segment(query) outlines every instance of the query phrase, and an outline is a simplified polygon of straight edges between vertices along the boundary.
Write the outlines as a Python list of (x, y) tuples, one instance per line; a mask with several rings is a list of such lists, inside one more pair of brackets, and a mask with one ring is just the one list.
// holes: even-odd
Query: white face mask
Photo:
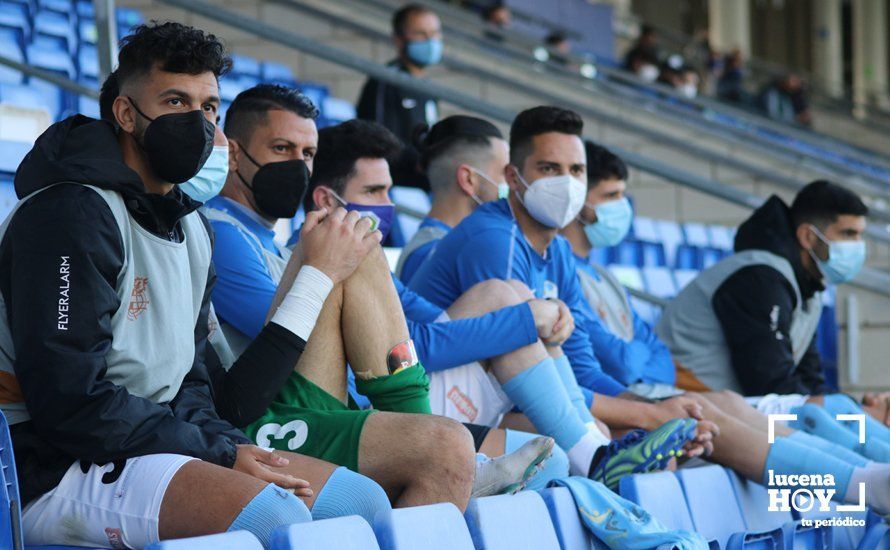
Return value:
[(519, 179), (527, 189), (525, 195), (519, 199), (533, 218), (546, 227), (558, 229), (564, 228), (577, 217), (584, 205), (587, 190), (585, 185), (571, 175), (550, 176), (537, 179), (529, 186), (517, 169), (517, 175)]
[(678, 91), (683, 97), (691, 99), (696, 98), (698, 89), (695, 84), (688, 83), (680, 86)]
[(650, 64), (645, 64), (639, 68), (638, 72), (638, 76), (643, 80), (647, 82), (654, 82), (659, 76), (660, 72), (657, 66)]

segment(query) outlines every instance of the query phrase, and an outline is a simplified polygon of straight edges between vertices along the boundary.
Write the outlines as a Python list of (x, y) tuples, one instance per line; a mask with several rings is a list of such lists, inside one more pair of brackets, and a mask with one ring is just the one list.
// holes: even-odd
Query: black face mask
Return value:
[(239, 171), (235, 171), (243, 183), (252, 191), (257, 207), (261, 213), (271, 218), (290, 218), (294, 217), (302, 201), (308, 185), (310, 175), (306, 163), (300, 159), (267, 163), (261, 166), (242, 147), (241, 151), (248, 159), (259, 168), (251, 183), (247, 182)]
[(181, 113), (170, 113), (152, 119), (145, 115), (138, 107), (132, 99), (128, 98), (138, 114), (150, 122), (143, 134), (140, 145), (147, 156), (149, 164), (156, 175), (164, 181), (175, 184), (181, 184), (195, 176), (202, 167), (212, 151), (215, 131), (215, 125), (206, 119), (202, 111), (198, 110)]

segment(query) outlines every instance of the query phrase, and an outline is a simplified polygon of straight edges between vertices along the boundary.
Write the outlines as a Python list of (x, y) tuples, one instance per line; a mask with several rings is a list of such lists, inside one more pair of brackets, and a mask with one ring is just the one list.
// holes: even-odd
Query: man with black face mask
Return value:
[[(128, 547), (142, 547), (158, 540), (245, 529), (267, 544), (273, 528), (313, 518), (306, 506), (323, 500), (334, 466), (311, 458), (261, 449), (215, 411), (205, 358), (209, 328), (210, 293), (215, 277), (211, 264), (210, 226), (178, 185), (192, 179), (204, 165), (212, 149), (219, 98), (217, 78), (232, 65), (219, 40), (199, 30), (174, 23), (140, 27), (122, 41), (115, 85), (107, 87), (105, 113), (114, 117), (114, 125), (76, 115), (47, 129), (19, 168), (15, 186), (20, 201), (0, 229), (0, 362), (3, 412), (11, 425), (23, 505), (22, 523), (25, 543)], [(365, 224), (343, 212), (314, 216), (304, 239), (314, 241), (304, 262), (333, 278), (344, 277), (380, 240)], [(285, 371), (300, 355), (303, 330), (315, 321), (301, 316), (305, 309), (297, 298), (281, 308), (231, 368), (261, 367)], [(368, 491), (383, 491), (367, 478), (359, 478)], [(333, 255), (309, 252), (322, 249), (341, 251)]]
[[(220, 197), (210, 200), (204, 210), (218, 237), (213, 260), (220, 278), (212, 297), (227, 342), (236, 356), (255, 338), (266, 322), (277, 289), (282, 293), (302, 291), (320, 296), (316, 303), (320, 310), (317, 326), (287, 380), (269, 380), (253, 400), (265, 402), (263, 414), (242, 415), (238, 422), (259, 445), (292, 450), (341, 465), (368, 476), (382, 485), (396, 506), (449, 501), (464, 508), (474, 476), (473, 446), (468, 434), (458, 423), (424, 413), (430, 412), (427, 378), (414, 353), (402, 311), (389, 279), (389, 270), (381, 249), (373, 250), (350, 277), (335, 284), (303, 263), (315, 245), (302, 241), (293, 253), (275, 243), (273, 226), (279, 219), (293, 217), (306, 189), (318, 142), (314, 120), (319, 112), (298, 90), (272, 85), (260, 85), (238, 95), (227, 113), (225, 129), (230, 146), (230, 174)], [(355, 372), (360, 393), (368, 396), (378, 412), (356, 409), (347, 393), (346, 361)], [(485, 489), (491, 492), (516, 482), (515, 475), (489, 475), (492, 467), (487, 465), (475, 476), (479, 486), (503, 479)], [(521, 455), (505, 460), (522, 462), (523, 473), (530, 462)], [(304, 235), (315, 214), (310, 212), (300, 236)]]

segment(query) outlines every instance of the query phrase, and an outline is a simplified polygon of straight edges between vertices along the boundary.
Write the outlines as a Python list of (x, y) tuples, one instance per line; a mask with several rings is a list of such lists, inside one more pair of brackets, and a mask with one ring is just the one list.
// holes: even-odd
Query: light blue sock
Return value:
[(858, 431), (854, 432), (843, 426), (826, 409), (814, 404), (808, 404), (791, 410), (791, 412), (798, 415), (798, 419), (788, 424), (792, 427), (831, 441), (848, 449), (852, 450), (873, 461), (885, 463), (890, 462), (890, 445), (879, 439), (866, 437), (865, 443), (860, 445)]
[[(890, 444), (890, 429), (881, 422), (865, 412), (862, 408), (860, 404), (845, 394), (830, 394), (823, 397), (824, 401), (823, 408), (833, 416), (840, 414), (865, 414), (866, 438), (876, 438), (886, 443)], [(858, 435), (858, 427), (857, 423), (851, 422), (842, 422), (841, 424), (853, 431)]]
[(554, 364), (559, 375), (573, 404), (578, 411), (583, 423), (594, 422), (594, 417), (590, 411), (589, 406), (575, 376), (568, 358), (564, 354), (561, 357), (553, 359)]
[[(530, 480), (526, 486), (526, 490), (541, 490), (547, 487), (552, 480), (557, 479), (565, 478), (569, 476), (569, 460), (564, 450), (557, 445), (554, 445), (551, 457), (546, 461), (543, 468)], [(535, 434), (507, 429), (505, 432), (505, 454), (509, 454), (517, 450), (529, 441), (540, 436)]]
[(312, 519), (317, 520), (354, 515), (359, 515), (372, 524), (377, 513), (382, 510), (390, 510), (392, 507), (388, 497), (382, 487), (369, 478), (343, 467), (338, 467), (331, 475), (317, 497), (312, 509)]
[(862, 467), (870, 463), (869, 460), (855, 452), (825, 439), (810, 434), (802, 431), (795, 431), (789, 436), (793, 441), (814, 449), (827, 453), (855, 466)]
[(836, 493), (835, 500), (843, 501), (846, 494), (855, 466), (831, 455), (799, 443), (787, 437), (780, 437), (771, 445), (766, 461), (762, 483), (768, 486), (769, 474), (770, 469), (777, 474), (789, 475), (794, 474), (830, 474), (834, 477)]
[(551, 358), (549, 357), (519, 374), (502, 385), (502, 389), (517, 407), (528, 417), (539, 433), (553, 438), (561, 448), (570, 449), (586, 434), (588, 430), (576, 409), (571, 402), (565, 386), (561, 380)]
[(304, 503), (291, 493), (270, 483), (252, 499), (242, 510), (226, 531), (246, 530), (256, 536), (265, 548), (269, 548), (271, 535), (274, 530), (281, 526), (311, 521), (312, 515)]

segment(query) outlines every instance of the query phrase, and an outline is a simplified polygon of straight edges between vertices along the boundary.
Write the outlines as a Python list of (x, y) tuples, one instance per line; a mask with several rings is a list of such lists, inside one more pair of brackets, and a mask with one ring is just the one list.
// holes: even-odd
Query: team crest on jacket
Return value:
[(128, 320), (133, 321), (137, 320), (140, 315), (145, 311), (150, 303), (147, 296), (148, 277), (140, 277), (138, 276), (134, 278), (134, 284), (128, 309), (127, 316)]

